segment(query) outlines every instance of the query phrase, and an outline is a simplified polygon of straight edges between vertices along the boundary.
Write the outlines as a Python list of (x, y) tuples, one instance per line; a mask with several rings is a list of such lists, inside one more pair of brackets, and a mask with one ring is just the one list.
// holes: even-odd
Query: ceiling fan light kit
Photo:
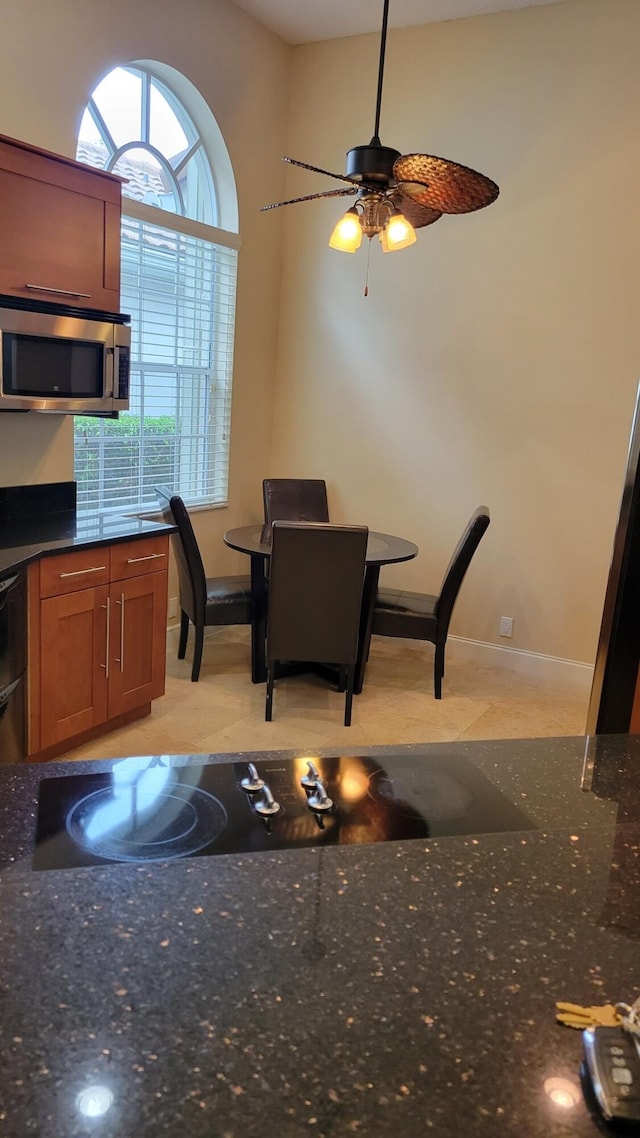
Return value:
[(417, 239), (415, 231), (413, 227), (398, 209), (394, 209), (385, 226), (378, 235), (384, 252), (393, 252), (407, 247), (415, 243)]
[(335, 226), (329, 242), (330, 248), (352, 253), (359, 249), (363, 234), (370, 240), (378, 234), (384, 253), (406, 248), (417, 240), (415, 230), (434, 223), (444, 214), (457, 214), (475, 211), (493, 203), (499, 194), (499, 187), (491, 179), (465, 166), (449, 160), (421, 153), (403, 154), (380, 143), (379, 132), (389, 1), (383, 0), (383, 11), (374, 133), (369, 144), (352, 147), (346, 154), (346, 173), (342, 175), (287, 157), (283, 161), (349, 184), (349, 188), (329, 190), (261, 207), (267, 210), (298, 202), (336, 196), (357, 195), (356, 201)]
[(349, 209), (336, 225), (329, 240), (329, 246), (339, 251), (355, 253), (361, 244), (362, 238), (362, 230), (358, 213), (355, 206)]

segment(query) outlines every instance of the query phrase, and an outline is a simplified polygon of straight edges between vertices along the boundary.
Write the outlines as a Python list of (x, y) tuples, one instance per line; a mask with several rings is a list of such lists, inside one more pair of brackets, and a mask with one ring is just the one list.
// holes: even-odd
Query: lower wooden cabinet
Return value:
[(107, 680), (105, 670), (107, 643), (107, 617), (109, 598), (108, 586), (74, 592), (43, 600), (40, 611), (40, 683), (39, 750), (70, 738), (105, 722), (108, 717)]
[[(114, 726), (148, 712), (152, 700), (164, 693), (165, 680), (168, 538), (162, 537), (114, 545), (110, 562), (109, 547), (57, 556), (30, 568), (30, 660), (29, 758), (47, 758)], [(105, 572), (118, 575), (107, 584), (85, 587), (92, 576), (104, 580)]]
[(163, 694), (165, 682), (167, 585), (166, 573), (154, 573), (119, 582), (112, 590), (109, 599), (109, 640), (110, 654), (107, 709), (109, 719), (118, 716), (149, 702)]

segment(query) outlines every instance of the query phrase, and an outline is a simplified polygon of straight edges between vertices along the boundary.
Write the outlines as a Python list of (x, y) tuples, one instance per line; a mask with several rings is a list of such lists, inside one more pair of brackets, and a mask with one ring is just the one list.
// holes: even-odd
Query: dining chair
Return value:
[(300, 479), (279, 478), (263, 480), (264, 521), (269, 526), (276, 520), (283, 520), (305, 522), (329, 522), (326, 482), (320, 479)]
[(372, 633), (376, 635), (422, 640), (435, 644), (434, 671), (434, 694), (436, 699), (441, 699), (445, 659), (445, 649), (452, 612), (463, 580), (473, 556), (490, 523), (489, 509), (485, 506), (479, 506), (472, 515), (456, 547), (447, 568), (439, 594), (435, 595), (390, 589), (378, 589), (373, 616)]
[(177, 527), (178, 532), (171, 535), (178, 574), (181, 621), (178, 654), (179, 659), (185, 659), (190, 621), (196, 630), (191, 679), (193, 683), (198, 681), (200, 671), (205, 627), (241, 624), (249, 624), (251, 620), (251, 598), (250, 577), (241, 575), (207, 578), (192, 524), (183, 499), (166, 487), (158, 486), (155, 490), (164, 521)]
[(266, 637), (267, 681), (265, 720), (270, 721), (272, 717), (273, 694), (277, 668), (280, 661), (301, 661), (337, 665), (340, 670), (339, 690), (346, 690), (344, 725), (350, 726), (354, 687), (368, 532), (367, 527), (276, 521), (273, 522)]

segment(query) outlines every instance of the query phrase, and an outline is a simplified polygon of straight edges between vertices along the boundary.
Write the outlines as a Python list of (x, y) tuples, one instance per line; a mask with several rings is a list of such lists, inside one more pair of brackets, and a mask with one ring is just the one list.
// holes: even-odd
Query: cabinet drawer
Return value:
[(109, 583), (109, 547), (98, 547), (55, 556), (42, 558), (40, 565), (40, 595), (43, 599)]
[(111, 548), (111, 581), (133, 577), (152, 572), (165, 571), (168, 566), (168, 536), (160, 535), (152, 537), (113, 544)]

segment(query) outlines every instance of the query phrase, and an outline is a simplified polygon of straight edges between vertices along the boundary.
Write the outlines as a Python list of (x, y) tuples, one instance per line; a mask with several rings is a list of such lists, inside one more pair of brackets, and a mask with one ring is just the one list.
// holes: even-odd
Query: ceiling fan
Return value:
[(379, 129), (389, 5), (389, 0), (383, 0), (383, 11), (374, 132), (370, 142), (348, 150), (346, 174), (338, 174), (289, 157), (282, 159), (294, 165), (349, 184), (348, 188), (332, 189), (264, 206), (264, 211), (295, 203), (323, 198), (356, 195), (356, 201), (334, 228), (329, 243), (332, 248), (353, 253), (359, 248), (363, 235), (371, 239), (378, 234), (384, 253), (404, 248), (416, 241), (415, 230), (434, 223), (445, 213), (455, 214), (475, 211), (492, 203), (499, 195), (499, 187), (489, 178), (467, 167), (449, 160), (421, 153), (401, 155), (399, 151), (380, 144)]

